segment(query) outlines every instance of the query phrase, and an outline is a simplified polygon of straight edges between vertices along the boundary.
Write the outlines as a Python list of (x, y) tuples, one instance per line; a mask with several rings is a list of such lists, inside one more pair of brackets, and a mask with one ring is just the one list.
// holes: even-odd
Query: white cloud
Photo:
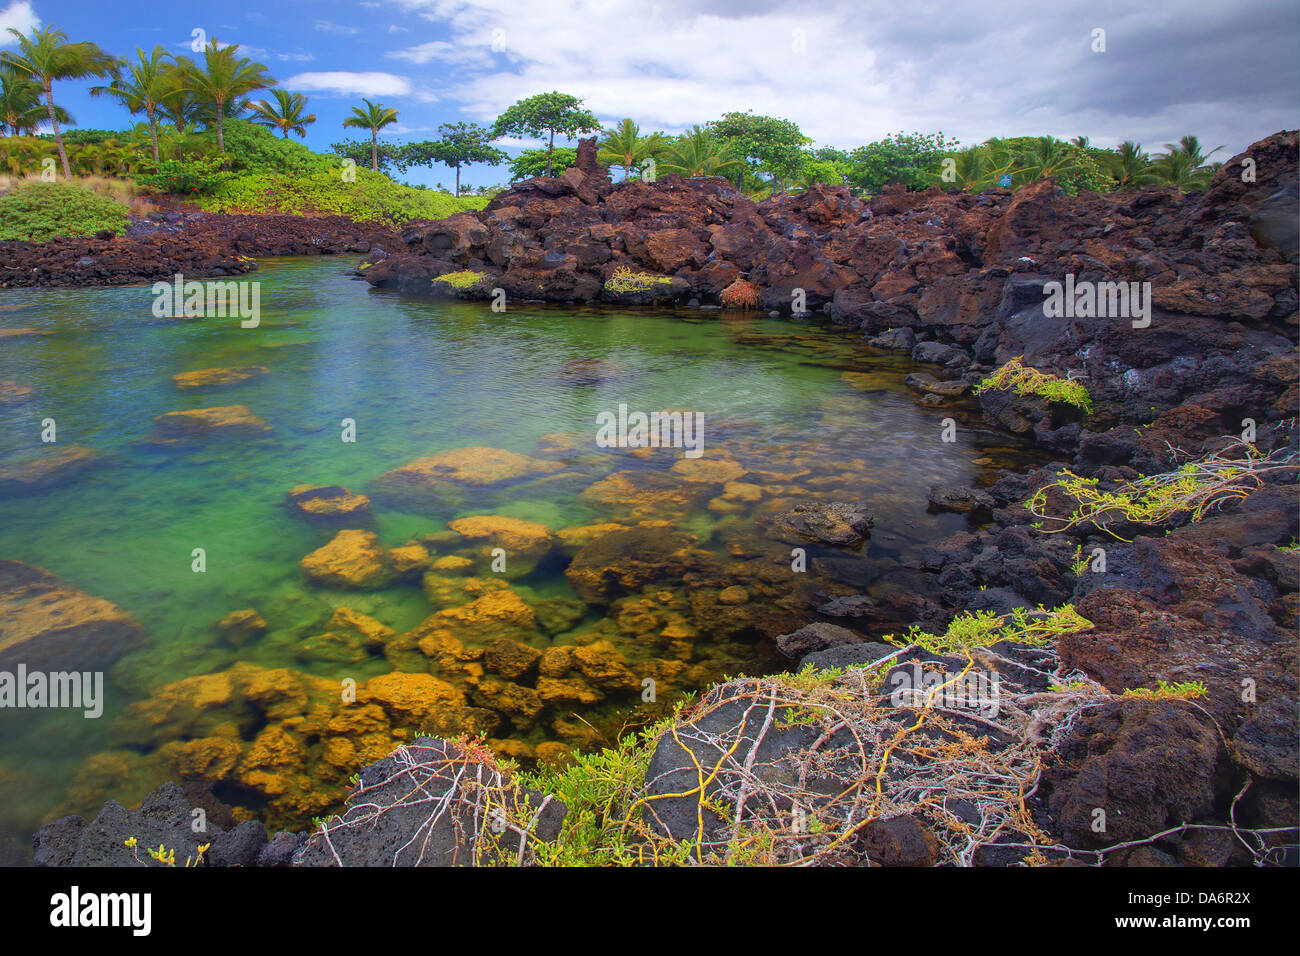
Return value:
[(288, 78), (282, 85), (287, 89), (315, 91), (345, 95), (359, 95), (368, 97), (383, 96), (405, 96), (411, 94), (412, 86), (410, 80), (405, 77), (383, 72), (362, 72), (329, 71), (300, 73)]
[[(1300, 38), (1300, 10), (1292, 0), (1258, 0), (1247, 15), (1235, 0), (1168, 0), (1157, 7), (1078, 0), (1007, 0), (993, 10), (977, 0), (910, 0), (903, 9), (893, 0), (578, 0), (565, 5), (530, 0), (390, 0), (396, 7), (436, 25), (438, 38), (388, 54), (416, 64), (455, 62), (454, 83), (439, 92), (471, 118), (487, 122), (521, 97), (555, 89), (577, 94), (605, 122), (629, 115), (646, 127), (676, 130), (743, 109), (793, 119), (820, 144), (855, 146), (903, 130), (939, 131), (972, 143), (994, 135), (1089, 135), (1098, 145), (1134, 138), (1153, 149), (1190, 131), (1231, 153), (1276, 129), (1300, 126), (1300, 72), (1294, 50)], [(1091, 31), (1098, 26), (1107, 30), (1107, 53), (1090, 52)]]
[(0, 12), (0, 47), (16, 43), (16, 38), (7, 31), (11, 28), (25, 34), (41, 27), (41, 21), (34, 11), (31, 3), (24, 0), (16, 0)]
[(358, 33), (358, 29), (351, 27), (334, 23), (327, 20), (317, 20), (314, 27), (319, 31), (333, 33), (341, 35), (354, 35)]

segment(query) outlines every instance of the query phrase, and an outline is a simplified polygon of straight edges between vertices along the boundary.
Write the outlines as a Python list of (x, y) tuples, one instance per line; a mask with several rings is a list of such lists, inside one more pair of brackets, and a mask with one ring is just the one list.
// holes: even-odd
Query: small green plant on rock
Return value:
[(1149, 700), (1192, 700), (1205, 696), (1208, 691), (1206, 685), (1200, 681), (1192, 681), (1169, 683), (1163, 680), (1159, 680), (1157, 689), (1140, 688), (1124, 690), (1122, 697)]
[(974, 389), (975, 395), (990, 389), (1001, 390), (1012, 390), (1018, 395), (1036, 395), (1053, 402), (1066, 404), (1079, 408), (1088, 415), (1093, 411), (1092, 401), (1086, 387), (1080, 382), (1057, 377), (1023, 365), (1021, 357), (1015, 357), (986, 378)]
[(1011, 614), (1000, 615), (988, 610), (958, 613), (942, 635), (931, 634), (914, 625), (901, 637), (887, 635), (882, 639), (898, 646), (916, 645), (936, 654), (968, 653), (974, 649), (1006, 641), (1035, 646), (1046, 644), (1060, 635), (1088, 630), (1094, 625), (1078, 614), (1072, 605), (1068, 604), (1053, 610), (1047, 610), (1040, 605), (1036, 610), (1017, 608)]
[(445, 283), (455, 289), (461, 291), (469, 290), (477, 286), (486, 279), (486, 275), (469, 270), (462, 270), (441, 275), (433, 279), (434, 283)]

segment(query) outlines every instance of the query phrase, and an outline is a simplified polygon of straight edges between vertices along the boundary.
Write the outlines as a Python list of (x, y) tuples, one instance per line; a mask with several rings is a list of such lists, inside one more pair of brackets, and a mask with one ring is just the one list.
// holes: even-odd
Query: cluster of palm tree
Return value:
[(1113, 150), (1092, 147), (1087, 136), (1079, 136), (1068, 142), (1048, 136), (1031, 138), (992, 138), (983, 143), (951, 154), (935, 168), (925, 171), (925, 181), (944, 187), (956, 187), (969, 192), (981, 192), (1000, 185), (1017, 186), (1047, 177), (1094, 189), (1131, 189), (1154, 184), (1173, 186), (1181, 190), (1204, 188), (1222, 163), (1210, 163), (1210, 157), (1225, 147), (1219, 146), (1205, 154), (1196, 136), (1186, 135), (1177, 143), (1165, 144), (1165, 152), (1153, 156), (1144, 151), (1141, 145), (1128, 140)]
[(734, 144), (697, 125), (686, 133), (673, 137), (657, 132), (642, 136), (638, 124), (626, 117), (618, 125), (607, 131), (598, 143), (598, 159), (602, 164), (623, 169), (626, 180), (639, 176), (652, 165), (656, 173), (677, 173), (686, 177), (729, 176), (742, 162)]
[(271, 90), (275, 101), (248, 101), (247, 94), (275, 86), (265, 66), (239, 54), (238, 44), (222, 44), (214, 37), (203, 48), (200, 60), (174, 56), (159, 45), (149, 52), (137, 48), (134, 61), (111, 56), (89, 41), (71, 42), (63, 32), (48, 26), (25, 35), (11, 27), (18, 49), (0, 52), (0, 119), (10, 136), (32, 135), (40, 125), (49, 123), (66, 177), (73, 173), (60, 125), (72, 122), (68, 112), (54, 103), (54, 82), (99, 77), (110, 81), (91, 89), (92, 95), (113, 97), (133, 115), (144, 115), (149, 125), (154, 165), (160, 161), (159, 123), (170, 123), (180, 135), (199, 125), (216, 130), (217, 152), (224, 153), (223, 119), (247, 114), (251, 121), (280, 132), (286, 138), (291, 131), (305, 137), (306, 128), (316, 117), (306, 112), (306, 97), (280, 89)]

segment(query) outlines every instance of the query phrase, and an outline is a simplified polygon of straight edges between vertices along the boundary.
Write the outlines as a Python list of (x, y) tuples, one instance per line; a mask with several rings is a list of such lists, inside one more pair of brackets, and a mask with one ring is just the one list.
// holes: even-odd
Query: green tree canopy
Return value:
[(279, 88), (271, 90), (276, 102), (273, 104), (266, 100), (260, 100), (251, 104), (251, 121), (270, 129), (280, 132), (283, 138), (287, 139), (291, 131), (305, 139), (306, 127), (316, 121), (315, 115), (305, 113), (307, 100), (303, 94), (290, 92)]
[(172, 56), (160, 45), (156, 45), (148, 55), (140, 48), (136, 49), (137, 60), (114, 70), (112, 82), (106, 86), (92, 87), (91, 94), (97, 96), (108, 95), (118, 100), (132, 114), (145, 113), (150, 127), (154, 163), (159, 163), (158, 127), (157, 120), (159, 111), (166, 98), (176, 94), (177, 88), (169, 72), (174, 64)]
[(495, 166), (509, 159), (506, 153), (490, 145), (491, 131), (479, 124), (461, 122), (453, 124), (442, 124), (438, 129), (439, 140), (413, 143), (403, 147), (406, 165), (431, 165), (435, 162), (444, 164), (454, 169), (456, 177), (456, 195), (460, 195), (460, 173), (462, 167), (479, 163)]
[(795, 179), (806, 157), (805, 147), (813, 141), (804, 135), (797, 124), (789, 120), (754, 114), (750, 111), (733, 112), (724, 115), (720, 120), (709, 122), (705, 128), (711, 133), (732, 143), (735, 155), (745, 164), (736, 170), (738, 188), (744, 189), (746, 172), (753, 177), (763, 174), (770, 176), (777, 186)]
[(235, 107), (240, 97), (255, 90), (271, 87), (275, 82), (264, 65), (238, 55), (239, 44), (222, 45), (214, 36), (205, 47), (202, 65), (184, 59), (183, 83), (197, 94), (200, 101), (215, 106), (215, 123), (217, 134), (218, 152), (225, 152), (222, 122), (226, 115), (238, 115), (241, 110)]
[(581, 108), (582, 100), (574, 96), (553, 91), (539, 94), (518, 101), (499, 116), (492, 128), (492, 138), (507, 136), (518, 138), (529, 137), (545, 137), (547, 141), (547, 157), (546, 176), (552, 176), (554, 168), (550, 158), (554, 151), (554, 137), (558, 134), (569, 140), (582, 133), (599, 131), (602, 127), (594, 114)]

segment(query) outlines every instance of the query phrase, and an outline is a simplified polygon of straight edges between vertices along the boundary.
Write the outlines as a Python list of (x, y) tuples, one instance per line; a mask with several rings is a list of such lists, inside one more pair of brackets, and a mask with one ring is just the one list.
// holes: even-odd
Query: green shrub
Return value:
[(238, 176), (220, 184), (200, 202), (206, 210), (222, 212), (266, 212), (336, 214), (347, 216), (357, 221), (377, 221), (399, 226), (412, 219), (440, 219), (462, 211), (482, 208), (489, 201), (484, 197), (454, 197), (449, 194), (406, 186), (393, 182), (388, 176), (357, 168), (355, 182), (343, 182), (338, 170), (299, 175), (250, 174)]
[(128, 221), (128, 209), (119, 202), (73, 185), (54, 183), (32, 183), (18, 186), (13, 192), (0, 197), (0, 240), (20, 240), (42, 242), (58, 236), (89, 236), (106, 229), (120, 235), (124, 232)]
[(220, 157), (208, 157), (190, 156), (183, 160), (165, 159), (155, 169), (151, 163), (148, 168), (153, 172), (137, 173), (134, 178), (139, 186), (149, 192), (187, 195), (210, 192), (223, 182), (233, 178), (233, 174), (222, 170), (223, 162)]

